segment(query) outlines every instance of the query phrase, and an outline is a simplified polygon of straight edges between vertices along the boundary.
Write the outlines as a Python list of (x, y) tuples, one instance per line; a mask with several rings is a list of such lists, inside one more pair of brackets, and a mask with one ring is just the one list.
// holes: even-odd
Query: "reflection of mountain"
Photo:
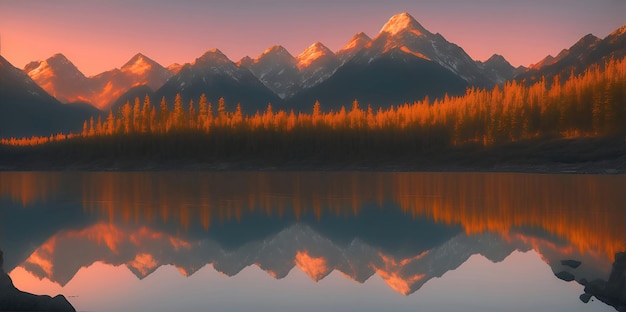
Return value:
[[(137, 229), (100, 223), (79, 231), (65, 231), (53, 237), (36, 250), (21, 266), (40, 278), (46, 278), (63, 285), (70, 281), (81, 267), (86, 267), (97, 261), (115, 265), (125, 265), (141, 280), (163, 265), (175, 265), (184, 276), (189, 276), (209, 263), (218, 271), (230, 276), (236, 275), (247, 266), (256, 265), (275, 278), (283, 278), (296, 266), (314, 280), (319, 281), (336, 269), (352, 280), (362, 283), (374, 274), (378, 275), (396, 292), (406, 295), (413, 293), (434, 277), (440, 277), (449, 271), (457, 268), (475, 254), (480, 254), (495, 262), (501, 261), (515, 250), (528, 250), (534, 247), (545, 259), (559, 273), (559, 261), (565, 257), (584, 257), (579, 252), (572, 252), (564, 245), (557, 245), (546, 239), (517, 234), (515, 238), (507, 240), (498, 235), (490, 234), (444, 236), (446, 240), (423, 251), (416, 251), (408, 256), (396, 250), (386, 253), (357, 237), (348, 244), (339, 244), (334, 237), (323, 236), (310, 225), (299, 223), (289, 226), (270, 236), (247, 242), (234, 249), (226, 249), (220, 241), (213, 238), (190, 239), (184, 240), (172, 235), (142, 227)], [(587, 257), (584, 262), (589, 271), (577, 275), (588, 279), (605, 276), (609, 267), (603, 258)], [(433, 235), (419, 237), (411, 240), (419, 244), (432, 238), (439, 242), (441, 237)], [(80, 255), (73, 254), (72, 250), (81, 250)]]
[[(583, 265), (574, 273), (589, 280), (607, 275), (613, 253), (623, 248), (624, 228), (624, 176), (574, 176), (491, 174), (317, 173), (6, 173), (0, 173), (0, 196), (4, 197), (1, 224), (5, 231), (0, 240), (12, 241), (11, 236), (18, 232), (22, 241), (4, 248), (9, 253), (23, 256), (7, 266), (20, 264), (38, 276), (45, 277), (62, 284), (67, 283), (79, 269), (96, 261), (128, 266), (138, 277), (145, 277), (162, 265), (173, 264), (185, 275), (190, 275), (208, 263), (227, 275), (233, 275), (254, 263), (276, 278), (285, 277), (295, 265), (316, 281), (337, 270), (359, 283), (376, 274), (401, 294), (411, 294), (428, 281), (458, 267), (472, 255), (480, 254), (493, 261), (501, 261), (514, 250), (535, 250), (549, 263), (555, 273), (568, 269), (560, 264), (561, 259), (582, 259)], [(44, 235), (19, 230), (21, 224), (54, 214), (61, 207), (70, 208), (61, 225), (48, 224)]]

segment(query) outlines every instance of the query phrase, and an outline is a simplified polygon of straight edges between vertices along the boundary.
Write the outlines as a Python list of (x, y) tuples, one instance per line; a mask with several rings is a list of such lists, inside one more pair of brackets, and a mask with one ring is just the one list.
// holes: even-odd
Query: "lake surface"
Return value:
[[(584, 288), (575, 281), (565, 282), (554, 275), (566, 270), (580, 280), (608, 279), (615, 253), (626, 250), (626, 175), (549, 175), (474, 173), (314, 173), (247, 172), (219, 173), (169, 172), (147, 173), (72, 173), (4, 172), (0, 174), (0, 247), (6, 256), (4, 265), (18, 289), (39, 294), (64, 294), (78, 311), (536, 311), (612, 311), (616, 310), (594, 299), (586, 304), (578, 299)], [(577, 260), (583, 263), (576, 269), (563, 265), (561, 260)]]

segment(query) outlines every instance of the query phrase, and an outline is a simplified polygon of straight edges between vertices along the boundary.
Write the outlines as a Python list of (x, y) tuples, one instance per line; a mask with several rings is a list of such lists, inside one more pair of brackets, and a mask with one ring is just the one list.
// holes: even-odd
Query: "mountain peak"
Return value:
[(360, 40), (371, 41), (371, 39), (368, 35), (363, 32), (360, 32), (356, 34), (352, 37), (352, 40)]
[(510, 65), (510, 63), (501, 55), (497, 54), (493, 54), (490, 58), (485, 61), (485, 64), (506, 64)]
[(219, 63), (232, 63), (228, 57), (222, 53), (219, 49), (218, 50), (217, 48), (206, 51), (203, 55), (196, 59), (195, 64), (212, 63), (216, 62)]
[(46, 60), (49, 61), (56, 61), (69, 62), (69, 60), (61, 53), (57, 53), (55, 54)]
[(579, 47), (583, 48), (587, 48), (601, 41), (601, 39), (592, 34), (588, 34), (583, 37), (570, 48), (570, 50), (575, 49)]
[(122, 71), (129, 71), (135, 74), (140, 75), (144, 73), (152, 68), (156, 66), (160, 66), (154, 61), (147, 57), (141, 53), (138, 53), (132, 57), (127, 63), (122, 66)]
[(72, 75), (83, 76), (73, 63), (62, 54), (58, 53), (50, 57), (44, 61), (38, 61), (29, 63), (25, 66), (24, 70), (29, 76), (35, 80), (38, 80), (34, 77), (41, 75), (49, 78), (56, 75), (55, 72), (61, 72)]
[(284, 60), (285, 59), (293, 61), (293, 57), (284, 47), (279, 45), (275, 45), (267, 49), (253, 61), (257, 63), (262, 60), (262, 59), (267, 58), (275, 60), (277, 58)]
[(620, 36), (626, 34), (626, 25), (624, 25), (614, 30), (610, 35), (609, 33), (609, 37)]
[(238, 67), (242, 67), (247, 68), (254, 64), (254, 60), (249, 56), (245, 56), (239, 60), (236, 64)]
[(298, 68), (301, 69), (307, 67), (312, 63), (320, 58), (330, 56), (335, 57), (334, 53), (328, 48), (320, 42), (315, 42), (304, 50), (304, 51), (295, 57), (298, 63)]
[(342, 62), (344, 62), (351, 58), (373, 40), (363, 32), (358, 32), (360, 33), (355, 34), (346, 45), (336, 52), (336, 54)]
[(147, 59), (150, 60), (145, 55), (141, 53), (136, 53), (127, 63), (127, 64), (139, 62), (143, 61)]
[(340, 51), (350, 50), (355, 49), (359, 49), (366, 45), (367, 44), (373, 40), (363, 32), (359, 32), (352, 37), (346, 46), (343, 47)]
[(406, 12), (402, 12), (404, 13), (397, 14), (391, 17), (385, 25), (381, 29), (380, 33), (388, 33), (393, 36), (397, 34), (405, 31), (409, 31), (419, 36), (427, 33), (426, 29), (409, 14)]
[(289, 53), (283, 46), (279, 45), (275, 45), (265, 50), (262, 54), (262, 55), (271, 54), (289, 54)]

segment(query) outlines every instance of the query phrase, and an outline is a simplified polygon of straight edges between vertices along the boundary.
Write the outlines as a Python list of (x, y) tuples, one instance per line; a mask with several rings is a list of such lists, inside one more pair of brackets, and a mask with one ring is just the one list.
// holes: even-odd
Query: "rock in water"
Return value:
[(573, 260), (561, 260), (561, 264), (565, 266), (567, 266), (574, 269), (578, 268), (581, 264), (581, 261)]
[[(615, 253), (615, 259), (608, 281), (597, 279), (586, 284), (584, 290), (586, 296), (591, 295), (603, 302), (614, 307), (619, 311), (626, 311), (626, 252)], [(581, 301), (583, 298), (581, 295)]]
[(574, 280), (575, 278), (576, 277), (572, 274), (568, 272), (564, 271), (554, 274), (560, 279), (569, 282)]
[(63, 295), (58, 295), (53, 298), (49, 296), (45, 295), (40, 296), (20, 291), (14, 286), (10, 277), (4, 270), (3, 265), (3, 254), (0, 250), (0, 311), (40, 311), (63, 312), (74, 312), (76, 311)]
[(587, 303), (589, 302), (592, 296), (591, 294), (585, 293), (583, 295), (582, 293), (579, 297), (582, 302)]

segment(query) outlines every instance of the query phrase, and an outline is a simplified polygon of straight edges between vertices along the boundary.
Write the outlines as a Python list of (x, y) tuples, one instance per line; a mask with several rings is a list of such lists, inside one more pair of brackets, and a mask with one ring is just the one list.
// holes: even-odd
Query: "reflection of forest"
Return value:
[(0, 173), (0, 192), (25, 205), (57, 196), (69, 196), (81, 199), (85, 210), (111, 220), (146, 223), (157, 222), (172, 222), (186, 228), (200, 225), (207, 229), (214, 223), (226, 220), (240, 220), (249, 214), (261, 212), (269, 216), (299, 219), (302, 215), (313, 215), (318, 219), (325, 217), (355, 217), (365, 204), (375, 204), (381, 207), (390, 203), (400, 206), (404, 213), (413, 217), (422, 216), (447, 225), (459, 225), (469, 234), (490, 231), (505, 234), (513, 227), (537, 228), (564, 239), (580, 250), (593, 250), (610, 256), (623, 249), (626, 193), (623, 188), (626, 183), (626, 176), (530, 175), (518, 174), (392, 173), (241, 173)]

